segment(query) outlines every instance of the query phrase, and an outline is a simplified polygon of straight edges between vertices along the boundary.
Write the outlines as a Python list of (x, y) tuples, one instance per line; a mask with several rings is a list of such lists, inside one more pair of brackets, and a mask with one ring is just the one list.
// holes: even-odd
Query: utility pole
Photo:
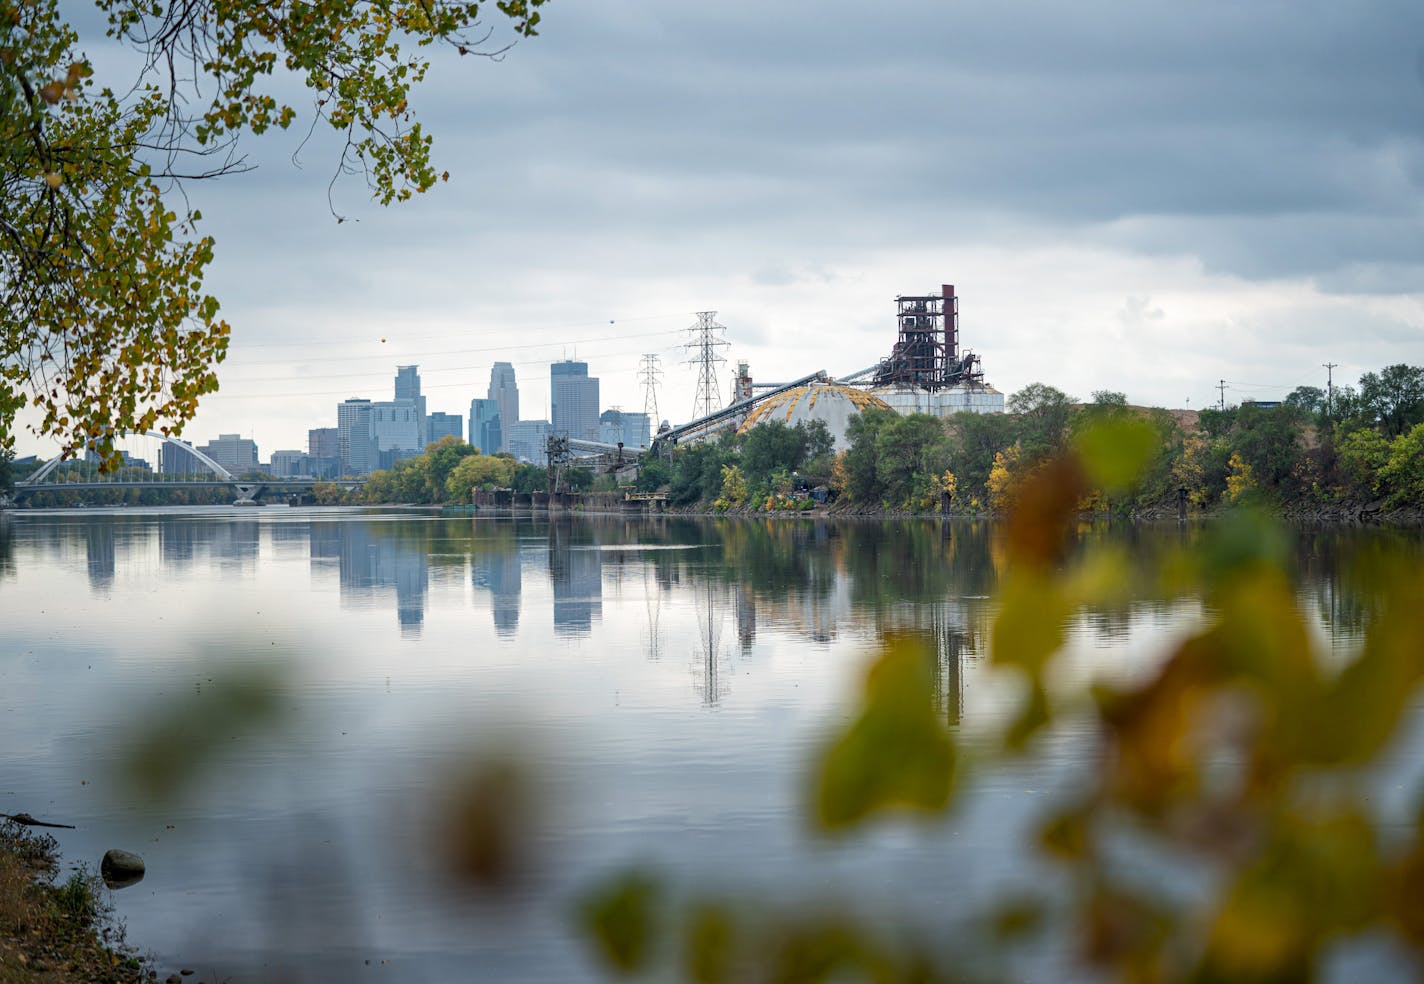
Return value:
[(722, 402), (716, 375), (716, 365), (727, 360), (716, 351), (731, 344), (719, 335), (726, 329), (715, 321), (715, 311), (697, 312), (698, 322), (689, 328), (692, 339), (683, 346), (691, 353), (687, 364), (698, 367), (699, 376), (696, 388), (692, 419), (698, 419), (722, 408)]
[(1333, 419), (1333, 368), (1338, 367), (1339, 364), (1333, 363), (1326, 363), (1321, 366), (1327, 368), (1327, 398), (1326, 419)]
[(1224, 402), (1224, 393), (1226, 386), (1224, 379), (1220, 379), (1219, 382), (1218, 388), (1220, 392), (1219, 407), (1220, 410), (1224, 411), (1225, 407)]
[(638, 376), (645, 393), (644, 413), (648, 416), (652, 433), (656, 433), (660, 422), (657, 403), (657, 384), (663, 373), (660, 367), (659, 355), (650, 353), (642, 355)]

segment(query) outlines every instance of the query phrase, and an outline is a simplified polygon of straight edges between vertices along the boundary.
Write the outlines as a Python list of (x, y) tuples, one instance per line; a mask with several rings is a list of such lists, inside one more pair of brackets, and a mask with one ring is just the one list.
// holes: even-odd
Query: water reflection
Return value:
[(725, 587), (719, 584), (714, 587), (714, 580), (706, 578), (697, 596), (698, 650), (693, 656), (692, 673), (694, 689), (706, 706), (716, 706), (728, 692), (728, 658), (722, 647), (722, 630), (726, 613)]
[(7, 511), (0, 511), (0, 577), (14, 574), (14, 565), (12, 556), (13, 548), (13, 531), (11, 522)]
[[(3, 798), (88, 824), (75, 837), (133, 842), (152, 858), (144, 890), (117, 900), (135, 938), (163, 953), (281, 969), (233, 979), (349, 979), (386, 958), (400, 958), (399, 979), (433, 976), (502, 980), (588, 979), (562, 905), (596, 867), (631, 857), (755, 874), (788, 886), (851, 884), (858, 898), (925, 897), (942, 909), (967, 880), (1019, 862), (984, 854), (972, 810), (955, 817), (953, 832), (922, 851), (907, 839), (867, 837), (827, 870), (824, 857), (798, 849), (797, 778), (825, 722), (843, 716), (868, 656), (887, 633), (915, 632), (932, 641), (934, 705), (952, 727), (971, 729), (995, 706), (984, 654), (1004, 552), (991, 524), (805, 520), (440, 517), (428, 512), (298, 509), (149, 511), (136, 509), (0, 516), (0, 606), (10, 647), (0, 651), (5, 692), (26, 694), (0, 714), (0, 746), (11, 750)], [(522, 922), (496, 923), (472, 943), (470, 911), (433, 901), (402, 849), (413, 811), (443, 785), (435, 766), (444, 739), (502, 713), (522, 718), (550, 743), (535, 763), (557, 770), (558, 788), (579, 788), (549, 838), (573, 863), (551, 865), (535, 877), (551, 908)], [(122, 789), (98, 803), (94, 785), (54, 779), (112, 773), (114, 734), (157, 696), (200, 710), (219, 688), (192, 665), (191, 639), (264, 611), (295, 611), (314, 650), (294, 649), (289, 732), (222, 739), (232, 758), (185, 814), (173, 815)], [(1172, 528), (1084, 531), (1121, 549), (1133, 573), (1130, 592), (1081, 612), (1073, 627), (1077, 658), (1138, 661), (1151, 639), (1189, 626), (1201, 602), (1175, 594), (1145, 572), (1195, 531)], [(1300, 603), (1332, 640), (1349, 640), (1374, 612), (1378, 586), (1352, 570), (1391, 536), (1346, 532), (1298, 537), (1296, 576)], [(983, 813), (986, 831), (1027, 816), (1023, 791), (1037, 780), (1014, 783)], [(249, 646), (229, 625), (220, 658), (236, 664), (271, 656), (269, 634)], [(95, 708), (124, 708), (113, 728)], [(158, 618), (188, 621), (154, 633)]]
[(602, 615), (603, 556), (596, 533), (599, 527), (591, 523), (562, 518), (548, 524), (548, 569), (553, 591), (553, 620), (556, 632), (562, 635), (588, 634), (594, 620)]
[[(665, 656), (664, 605), (673, 594), (691, 587), (705, 597), (705, 581), (716, 581), (731, 588), (725, 607), (742, 657), (754, 651), (759, 633), (772, 628), (825, 644), (868, 617), (881, 629), (902, 624), (908, 611), (956, 597), (972, 606), (995, 593), (1003, 560), (995, 527), (986, 522), (849, 522), (736, 519), (704, 521), (673, 519), (639, 522), (597, 517), (448, 519), (325, 511), (247, 513), (197, 509), (181, 512), (132, 510), (8, 514), (0, 523), (0, 574), (12, 575), (24, 564), (68, 556), (79, 549), (91, 593), (107, 596), (127, 574), (150, 571), (160, 577), (210, 574), (246, 579), (275, 558), (307, 556), (315, 579), (334, 574), (344, 608), (391, 608), (402, 636), (417, 640), (424, 629), (434, 569), (468, 582), (476, 603), (487, 606), (496, 637), (517, 640), (523, 624), (523, 595), (530, 583), (549, 586), (552, 625), (559, 637), (588, 638), (603, 617), (606, 590), (635, 586), (644, 606), (643, 648), (652, 662)], [(1419, 531), (1334, 530), (1298, 531), (1293, 541), (1299, 602), (1319, 620), (1333, 647), (1354, 645), (1378, 604), (1379, 584), (1355, 572), (1373, 568), (1381, 551), (1420, 549)], [(1103, 646), (1120, 645), (1140, 619), (1171, 620), (1174, 603), (1146, 576), (1135, 579), (1131, 595), (1099, 603), (1081, 613), (1081, 629)], [(1199, 540), (1200, 529), (1125, 527), (1112, 533), (1136, 572), (1151, 571), (1171, 549)]]
[(106, 593), (112, 586), (114, 580), (116, 564), (115, 527), (99, 518), (84, 523), (85, 539), (85, 549), (88, 579), (91, 590), (98, 594)]
[(471, 585), (478, 591), (488, 592), (493, 623), (497, 636), (510, 639), (516, 634), (519, 626), (522, 585), (522, 565), (515, 528), (512, 524), (497, 524), (491, 532), (488, 528), (480, 530), (482, 535), (473, 542), (469, 564)]

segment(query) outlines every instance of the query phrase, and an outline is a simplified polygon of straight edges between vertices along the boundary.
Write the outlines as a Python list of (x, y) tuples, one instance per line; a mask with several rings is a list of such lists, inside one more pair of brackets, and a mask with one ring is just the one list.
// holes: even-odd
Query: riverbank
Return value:
[(0, 984), (70, 984), (75, 981), (126, 984), (156, 980), (157, 974), (126, 944), (123, 934), (103, 900), (105, 889), (99, 877), (80, 869), (65, 880), (58, 877), (60, 866), (57, 843), (53, 838), (6, 820), (0, 822)]

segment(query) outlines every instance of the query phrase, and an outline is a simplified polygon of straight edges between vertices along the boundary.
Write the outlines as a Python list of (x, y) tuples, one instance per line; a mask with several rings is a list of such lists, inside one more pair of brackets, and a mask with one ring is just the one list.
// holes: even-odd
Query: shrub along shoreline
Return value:
[(103, 901), (105, 889), (99, 877), (82, 868), (63, 881), (58, 879), (59, 863), (58, 846), (54, 838), (6, 820), (0, 820), (0, 984), (55, 984), (59, 982), (102, 982), (106, 984), (132, 984), (153, 980), (157, 975), (125, 942), (122, 928), (113, 921), (111, 911)]

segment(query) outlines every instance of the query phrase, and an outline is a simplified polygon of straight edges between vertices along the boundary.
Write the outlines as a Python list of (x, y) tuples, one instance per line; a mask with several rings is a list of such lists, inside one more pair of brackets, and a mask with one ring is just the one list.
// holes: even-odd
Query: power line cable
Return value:
[[(456, 355), (500, 351), (517, 351), (559, 346), (594, 344), (598, 342), (677, 335), (683, 334), (682, 328), (652, 332), (602, 336), (591, 338), (567, 339), (542, 342), (520, 343), (501, 346), (487, 346), (419, 352), (402, 352), (397, 349), (389, 353), (375, 353), (367, 355), (341, 356), (332, 357), (322, 356), (313, 360), (325, 363), (447, 357)], [(271, 360), (243, 360), (242, 364), (248, 366), (268, 366), (293, 365), (294, 359)]]
[[(485, 334), (503, 334), (513, 331), (526, 331), (541, 328), (545, 330), (557, 330), (578, 328), (599, 325), (681, 318), (685, 317), (687, 312), (617, 318), (594, 321), (557, 323), (539, 322), (514, 323), (485, 329), (460, 330), (461, 337)], [(364, 337), (344, 337), (313, 340), (242, 343), (243, 348), (279, 348), (304, 346), (321, 347), (333, 344), (351, 343), (372, 340)], [(442, 332), (435, 334), (411, 335), (400, 335), (402, 341), (449, 337), (450, 332)]]

